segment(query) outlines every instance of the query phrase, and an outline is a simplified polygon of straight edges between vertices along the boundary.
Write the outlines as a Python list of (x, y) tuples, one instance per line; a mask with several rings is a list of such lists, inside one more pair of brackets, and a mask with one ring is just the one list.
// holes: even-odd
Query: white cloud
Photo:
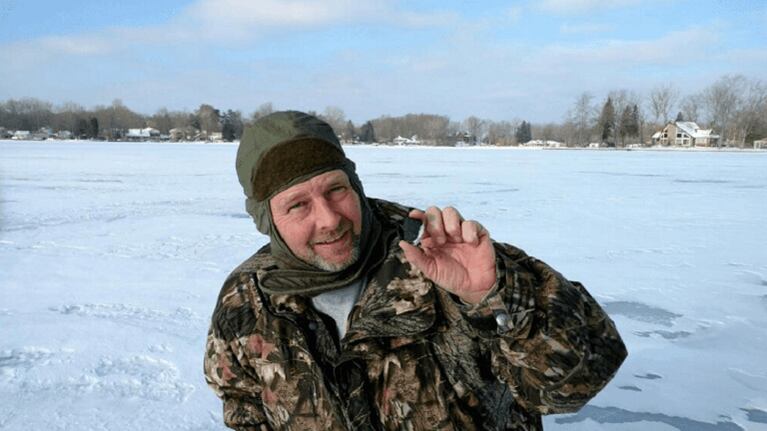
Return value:
[(588, 12), (597, 9), (619, 8), (640, 3), (640, 0), (541, 0), (537, 6), (540, 10), (560, 14), (576, 14)]
[(196, 25), (203, 35), (214, 39), (223, 38), (245, 39), (268, 33), (292, 31), (298, 29), (314, 28), (342, 23), (381, 23), (396, 27), (427, 27), (448, 25), (457, 19), (456, 14), (444, 12), (420, 13), (397, 9), (392, 3), (368, 0), (200, 0), (185, 11), (175, 25)]
[(607, 24), (597, 23), (590, 23), (570, 24), (566, 23), (560, 26), (560, 32), (564, 34), (593, 34), (600, 33), (609, 32), (613, 30), (613, 26)]

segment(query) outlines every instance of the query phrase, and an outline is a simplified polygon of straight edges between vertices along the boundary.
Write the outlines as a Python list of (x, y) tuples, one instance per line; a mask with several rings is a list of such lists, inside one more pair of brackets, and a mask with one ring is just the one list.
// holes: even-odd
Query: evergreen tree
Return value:
[(640, 115), (638, 105), (634, 104), (631, 111), (630, 122), (630, 131), (629, 136), (635, 137), (639, 137), (641, 128), (640, 121)]
[(224, 141), (231, 142), (241, 137), (243, 126), (242, 116), (239, 111), (227, 110), (222, 117), (222, 137)]
[(355, 137), (355, 129), (354, 125), (351, 120), (348, 120), (346, 124), (343, 136), (347, 141), (353, 142)]
[(618, 130), (621, 141), (621, 145), (624, 146), (625, 144), (625, 137), (632, 134), (631, 127), (631, 108), (627, 105), (623, 110), (621, 114)]
[(79, 118), (77, 121), (77, 125), (75, 133), (78, 138), (87, 138), (89, 134), (89, 132), (90, 126), (88, 121), (84, 118)]
[(371, 143), (376, 141), (373, 125), (371, 121), (367, 121), (360, 129), (360, 140), (366, 143)]
[(96, 117), (92, 117), (90, 118), (88, 134), (89, 138), (93, 139), (98, 138), (99, 134), (99, 123), (97, 118)]
[(685, 121), (684, 118), (683, 113), (680, 111), (679, 111), (676, 117), (675, 121), (677, 122), (681, 122)]
[(615, 113), (612, 99), (608, 97), (601, 111), (599, 122), (599, 128), (601, 132), (601, 138), (603, 142), (611, 143), (610, 137), (612, 136), (616, 125)]
[(532, 140), (531, 126), (529, 122), (523, 121), (517, 129), (515, 133), (515, 138), (518, 144), (523, 144)]

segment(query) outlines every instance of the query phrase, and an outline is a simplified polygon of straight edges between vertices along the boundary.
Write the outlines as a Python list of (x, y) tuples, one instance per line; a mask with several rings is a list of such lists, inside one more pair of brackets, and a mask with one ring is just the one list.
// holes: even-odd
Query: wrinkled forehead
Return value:
[(320, 190), (338, 183), (349, 184), (349, 179), (346, 173), (340, 169), (335, 169), (314, 176), (291, 186), (275, 194), (270, 200), (270, 204), (273, 206), (280, 203), (292, 200), (299, 197), (311, 194), (314, 190)]

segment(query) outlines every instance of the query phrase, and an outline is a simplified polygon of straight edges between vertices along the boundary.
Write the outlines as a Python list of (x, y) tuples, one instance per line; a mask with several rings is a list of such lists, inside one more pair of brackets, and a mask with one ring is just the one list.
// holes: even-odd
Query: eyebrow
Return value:
[[(330, 177), (323, 181), (322, 186), (346, 185), (350, 185), (351, 183), (343, 173), (339, 173), (335, 175)], [(289, 205), (296, 201), (306, 197), (307, 193), (306, 191), (295, 191), (288, 194), (283, 201), (284, 203)]]

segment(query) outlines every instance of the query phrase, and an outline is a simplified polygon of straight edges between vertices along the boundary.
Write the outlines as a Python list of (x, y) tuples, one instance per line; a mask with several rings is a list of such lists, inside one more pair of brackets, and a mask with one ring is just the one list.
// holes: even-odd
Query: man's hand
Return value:
[(425, 226), (424, 234), (418, 248), (405, 241), (398, 242), (408, 261), (428, 278), (441, 287), (458, 296), (467, 303), (479, 303), (496, 282), (495, 252), (488, 232), (477, 221), (465, 220), (455, 208), (447, 207), (443, 210), (433, 206), (424, 211), (414, 210), (409, 213), (409, 217), (420, 220)]

